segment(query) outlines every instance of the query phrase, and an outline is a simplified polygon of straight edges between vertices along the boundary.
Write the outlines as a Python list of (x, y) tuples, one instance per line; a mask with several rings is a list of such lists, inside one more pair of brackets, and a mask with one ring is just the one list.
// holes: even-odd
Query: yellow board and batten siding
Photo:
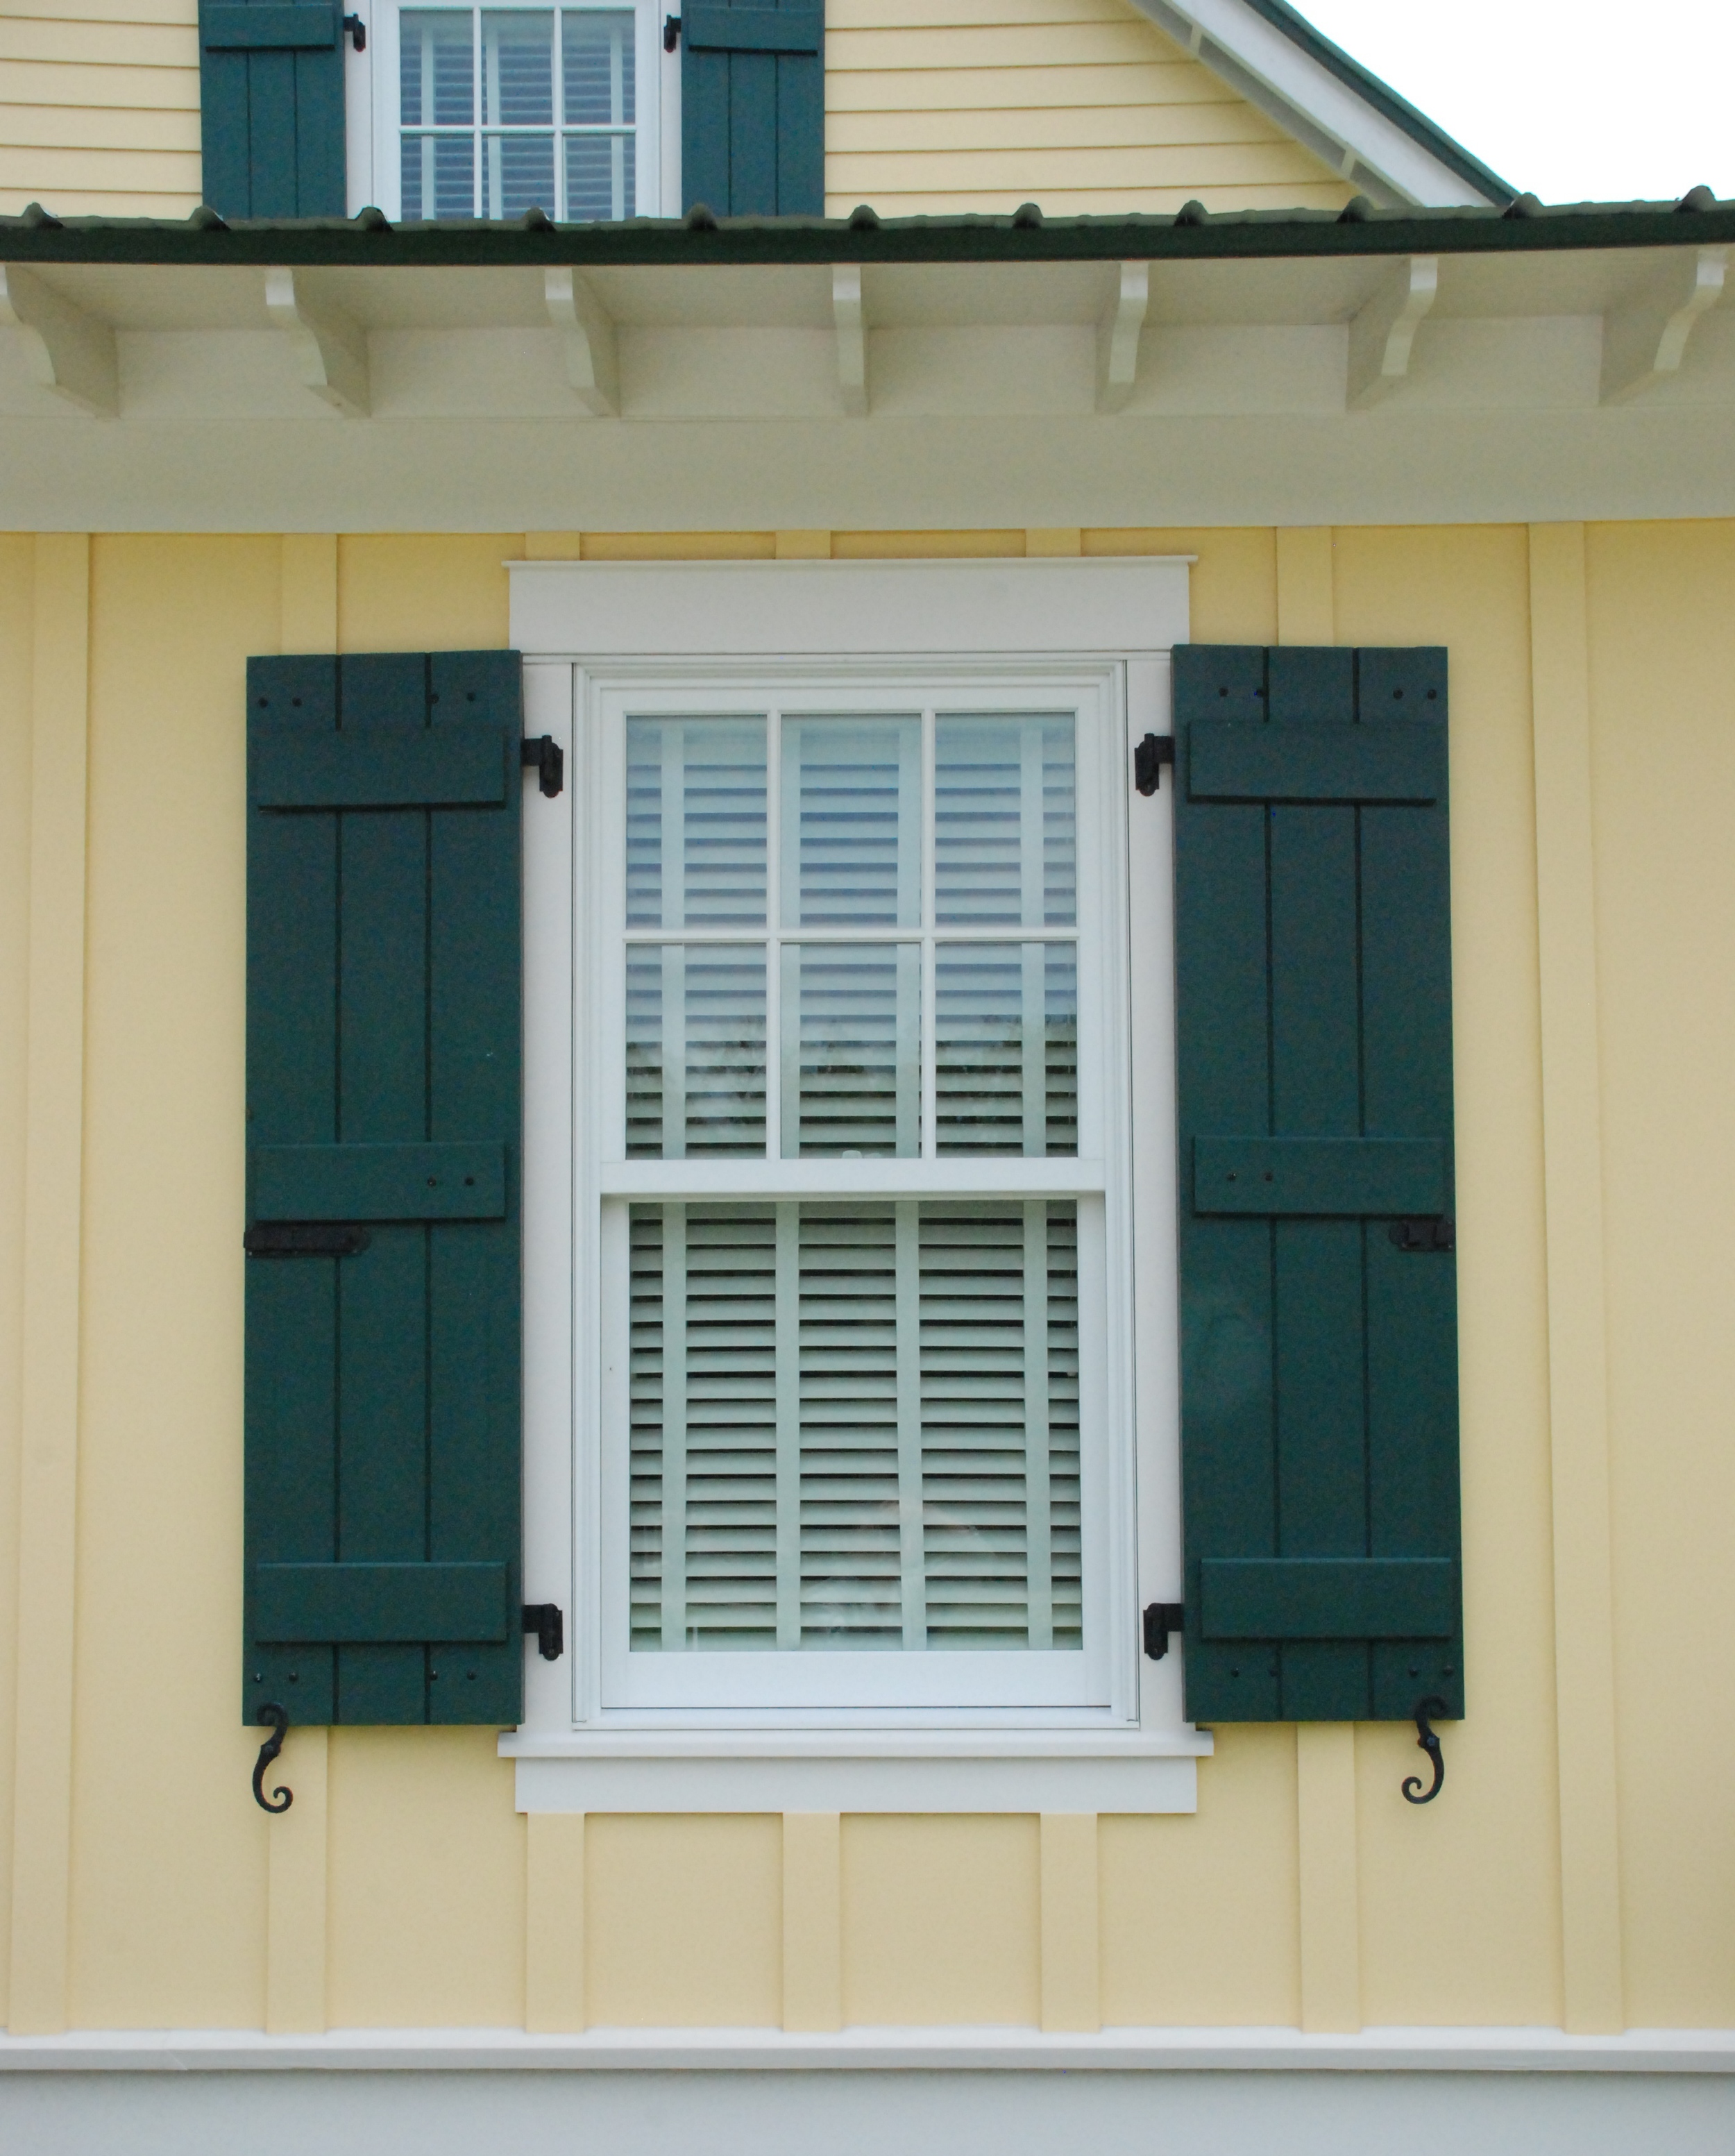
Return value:
[[(1723, 1664), (1735, 1609), (1723, 1526), (1735, 1507), (1730, 1419), (1735, 1150), (1727, 1111), (1734, 961), (1735, 522), (1548, 528), (613, 536), (0, 537), (0, 1880), (3, 2012), (13, 2029), (896, 2024), (1712, 2026), (1735, 2024), (1735, 1846), (1714, 1794), (1735, 1780)], [(294, 1732), (282, 1763), (296, 1808), (267, 1821), (247, 1791), (258, 1737), (235, 1719), (240, 1606), (245, 658), (310, 641), (353, 650), (505, 644), (507, 557), (1054, 552), (1193, 553), (1193, 629), (1201, 640), (1445, 644), (1451, 652), (1453, 870), (1468, 1719), (1447, 1729), (1445, 1794), (1419, 1812), (1398, 1793), (1420, 1757), (1401, 1725), (1307, 1738), (1286, 1727), (1221, 1727), (1191, 1818), (524, 1818), (486, 1730)], [(1604, 1222), (1567, 1266), (1552, 1243), (1590, 1197)], [(1590, 1338), (1604, 1343), (1589, 1391), (1560, 1381)], [(1607, 1545), (1576, 1532), (1601, 1507)], [(1613, 1635), (1574, 1613), (1618, 1611)]]
[[(1033, 198), (1054, 214), (1173, 210), (1195, 196), (1214, 208), (1341, 206), (1351, 189), (1122, 0), (827, 0), (825, 203), (833, 214), (870, 201), (885, 215), (1007, 211)], [(195, 0), (69, 0), (64, 10), (37, 0), (13, 0), (0, 18), (0, 210), (13, 213), (38, 199), (61, 214), (182, 217), (199, 201), (199, 69)]]

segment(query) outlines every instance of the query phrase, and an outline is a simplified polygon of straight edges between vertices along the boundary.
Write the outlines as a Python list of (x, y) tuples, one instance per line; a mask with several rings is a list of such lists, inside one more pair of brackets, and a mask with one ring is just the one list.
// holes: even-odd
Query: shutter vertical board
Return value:
[[(524, 1651), (519, 1627), (521, 1285), (519, 1163), (521, 998), (520, 821), (515, 802), (505, 814), (447, 814), (430, 816), (429, 914), (433, 922), (463, 921), (463, 934), (434, 937), (429, 963), (429, 1136), (435, 1141), (462, 1142), (478, 1131), (511, 1132), (506, 1217), (467, 1224), (463, 1235), (429, 1234), (429, 1296), (432, 1390), (428, 1451), (428, 1557), (437, 1563), (510, 1559), (506, 1638), (445, 1648), (434, 1657), (429, 1718), (516, 1722), (519, 1714)], [(515, 738), (521, 732), (521, 670), (516, 654), (434, 654), (429, 663), (435, 726), (463, 726), (478, 716)]]
[(263, 0), (272, 28), (262, 34), (283, 37), (282, 44), (260, 44), (246, 20), (254, 0), (203, 0), (200, 11), (202, 184), (204, 202), (230, 219), (346, 215), (344, 49), (341, 7), (318, 0)]
[[(687, 206), (703, 202), (721, 216), (824, 215), (824, 33), (821, 0), (709, 0), (706, 5), (685, 8), (682, 15), (682, 188)], [(767, 21), (775, 15), (787, 18), (792, 28), (788, 40), (766, 36)], [(738, 44), (731, 40), (731, 22), (739, 16)]]
[[(1188, 1710), (1199, 1720), (1404, 1718), (1428, 1692), (1462, 1712), (1461, 1640), (1284, 1637), (1276, 1602), (1263, 1636), (1224, 1637), (1213, 1627), (1203, 1568), (1218, 1560), (1431, 1558), (1459, 1560), (1454, 1261), (1450, 1253), (1399, 1251), (1384, 1217), (1354, 1217), (1358, 1199), (1312, 1217), (1238, 1194), (1234, 1215), (1195, 1210), (1193, 1155), (1199, 1142), (1227, 1138), (1414, 1138), (1444, 1145), (1450, 1205), (1451, 1073), (1446, 803), (1418, 805), (1368, 791), (1353, 799), (1312, 798), (1308, 726), (1445, 723), (1444, 653), (1183, 646), (1175, 658), (1177, 976)], [(1268, 797), (1191, 798), (1192, 740), (1224, 719), (1296, 733), (1294, 758), (1273, 747)]]
[[(281, 799), (283, 761), (261, 737), (284, 728), (364, 734), (409, 727), (483, 726), (505, 747), (521, 733), (516, 654), (486, 653), (251, 661), (248, 675), (254, 775), (249, 849), (249, 1147), (448, 1144), (458, 1172), (489, 1147), (505, 1148), (506, 1194), (501, 1218), (454, 1218), (446, 1195), (398, 1189), (375, 1202), (416, 1217), (367, 1219), (367, 1247), (345, 1258), (249, 1259), (247, 1269), (247, 1715), (275, 1697), (297, 1722), (516, 1722), (521, 1687), (519, 1488), (520, 803), (381, 808), (334, 807), (315, 788), (312, 808), (258, 806), (265, 773), (275, 770), (267, 798)], [(420, 1607), (416, 1622), (327, 1644), (259, 1642), (257, 1567), (290, 1562), (325, 1568), (341, 1588), (346, 1566), (404, 1565), (405, 1609)], [(480, 1640), (443, 1642), (418, 1636), (432, 1603), (416, 1590), (454, 1563), (499, 1567), (506, 1598)], [(263, 1166), (250, 1183), (249, 1218), (272, 1184)]]

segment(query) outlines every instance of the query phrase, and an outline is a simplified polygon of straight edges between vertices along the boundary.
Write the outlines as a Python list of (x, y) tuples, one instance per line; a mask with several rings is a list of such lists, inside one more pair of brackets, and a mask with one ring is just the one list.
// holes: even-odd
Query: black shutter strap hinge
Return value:
[(1454, 1219), (1442, 1215), (1394, 1220), (1389, 1230), (1389, 1240), (1399, 1250), (1409, 1252), (1450, 1252), (1455, 1250), (1455, 1230)]
[(1172, 1635), (1181, 1632), (1184, 1625), (1184, 1605), (1178, 1603), (1153, 1603), (1144, 1609), (1142, 1614), (1142, 1643), (1144, 1656), (1154, 1661), (1160, 1661), (1167, 1656)]
[(1175, 742), (1173, 736), (1147, 733), (1134, 750), (1134, 771), (1136, 788), (1141, 795), (1150, 796), (1159, 789), (1162, 767), (1166, 764), (1173, 768), (1175, 759)]
[(535, 768), (539, 774), (540, 792), (550, 798), (558, 796), (563, 789), (564, 756), (560, 744), (551, 736), (523, 738), (521, 747), (521, 764), (526, 769)]
[(352, 38), (354, 50), (358, 54), (365, 52), (367, 45), (367, 33), (365, 23), (358, 13), (348, 13), (342, 18), (341, 28)]
[(680, 16), (672, 14), (665, 16), (662, 36), (663, 48), (665, 53), (672, 53), (676, 49), (682, 26)]
[(541, 1657), (552, 1661), (560, 1658), (564, 1650), (563, 1613), (558, 1605), (548, 1604), (522, 1605), (522, 1629), (525, 1634), (536, 1635)]
[(265, 1259), (340, 1258), (357, 1255), (369, 1249), (371, 1236), (367, 1229), (355, 1224), (293, 1222), (266, 1222), (249, 1227), (244, 1234), (244, 1247), (248, 1257)]

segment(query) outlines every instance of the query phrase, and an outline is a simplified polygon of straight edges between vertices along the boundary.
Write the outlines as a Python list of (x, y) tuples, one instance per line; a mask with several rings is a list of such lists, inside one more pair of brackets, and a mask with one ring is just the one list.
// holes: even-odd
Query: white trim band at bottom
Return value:
[(582, 2035), (529, 2035), (517, 2030), (345, 2030), (317, 2035), (271, 2036), (249, 2030), (79, 2031), (53, 2036), (0, 2036), (0, 2071), (160, 2071), (549, 2070), (553, 2071), (886, 2070), (1471, 2072), (1735, 2073), (1735, 2030), (1631, 2030), (1620, 2035), (1575, 2035), (1545, 2027), (1372, 2028), (1354, 2035), (1314, 2035), (1288, 2028), (1120, 2028), (1093, 2035), (1047, 2035), (1022, 2028), (860, 2028), (820, 2035), (757, 2029), (598, 2029)]

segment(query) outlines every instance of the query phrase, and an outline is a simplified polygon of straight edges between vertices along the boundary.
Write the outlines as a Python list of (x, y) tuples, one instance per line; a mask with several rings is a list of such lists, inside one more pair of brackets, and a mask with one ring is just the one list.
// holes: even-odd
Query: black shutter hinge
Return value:
[(663, 48), (665, 53), (673, 53), (676, 49), (682, 28), (681, 17), (671, 14), (665, 16), (662, 36)]
[(1173, 736), (1147, 733), (1134, 749), (1134, 773), (1137, 792), (1144, 796), (1152, 795), (1159, 789), (1161, 769), (1165, 763), (1173, 768), (1175, 759), (1175, 744)]
[(1455, 1249), (1455, 1222), (1445, 1216), (1402, 1219), (1393, 1222), (1389, 1231), (1390, 1242), (1405, 1252), (1450, 1252)]
[(358, 54), (365, 52), (367, 45), (367, 29), (363, 20), (357, 13), (348, 13), (342, 18), (341, 28), (351, 36), (354, 50)]
[(1172, 1634), (1181, 1633), (1184, 1625), (1184, 1605), (1178, 1603), (1153, 1603), (1144, 1609), (1142, 1614), (1142, 1642), (1144, 1655), (1155, 1661), (1163, 1659), (1168, 1652)]
[(564, 1650), (563, 1613), (558, 1605), (550, 1604), (525, 1604), (522, 1608), (522, 1629), (525, 1634), (536, 1635), (541, 1657), (552, 1661), (560, 1658)]
[(370, 1246), (371, 1237), (367, 1229), (352, 1224), (292, 1222), (267, 1222), (248, 1228), (244, 1234), (244, 1250), (251, 1258), (292, 1259), (315, 1257), (340, 1258), (360, 1255)]
[(560, 744), (550, 735), (524, 738), (521, 744), (521, 765), (526, 769), (535, 768), (539, 773), (540, 792), (550, 798), (558, 796), (563, 789), (564, 756)]

